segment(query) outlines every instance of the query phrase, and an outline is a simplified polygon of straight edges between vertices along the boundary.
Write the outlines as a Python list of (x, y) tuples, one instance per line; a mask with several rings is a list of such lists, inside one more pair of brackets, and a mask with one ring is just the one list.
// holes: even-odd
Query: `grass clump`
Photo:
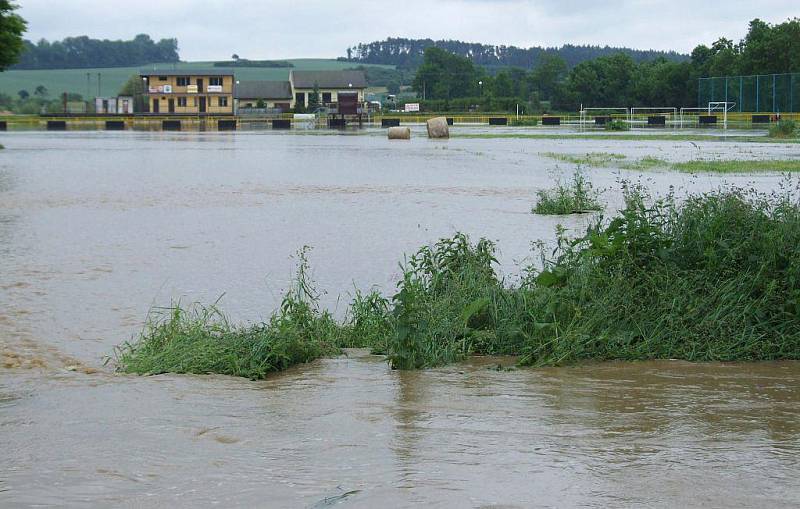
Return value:
[(518, 290), (530, 296), (529, 312), (542, 326), (524, 325), (529, 335), (523, 350), (523, 364), (562, 364), (588, 359), (685, 359), (690, 361), (800, 359), (800, 204), (786, 196), (767, 196), (736, 190), (693, 196), (680, 207), (670, 198), (650, 204), (640, 190), (629, 190), (625, 209), (610, 221), (598, 221), (580, 239), (570, 242), (561, 241), (554, 259), (545, 262), (545, 267)]
[(653, 156), (646, 156), (635, 161), (627, 162), (621, 165), (622, 169), (638, 171), (644, 171), (659, 168), (669, 168), (671, 165), (667, 160)]
[(618, 119), (614, 119), (605, 123), (605, 130), (610, 131), (630, 131), (630, 126), (626, 121)]
[(511, 119), (511, 126), (528, 127), (533, 127), (538, 126), (538, 118), (519, 118), (517, 119)]
[(670, 164), (670, 168), (683, 172), (698, 173), (702, 172), (723, 173), (741, 173), (764, 172), (795, 172), (800, 171), (800, 160), (794, 160), (791, 159), (787, 160), (695, 160)]
[(784, 196), (765, 196), (737, 189), (693, 196), (679, 207), (671, 197), (653, 202), (642, 189), (627, 189), (625, 208), (611, 220), (598, 219), (579, 239), (558, 238), (558, 246), (551, 256), (543, 256), (542, 267), (527, 267), (521, 285), (509, 287), (494, 273), (494, 246), (483, 239), (472, 245), (462, 236), (445, 240), (417, 254), (405, 268), (405, 277), (393, 301), (396, 333), (390, 340), (389, 360), (394, 368), (411, 369), (430, 367), (458, 360), (469, 354), (518, 354), (525, 365), (560, 365), (588, 360), (683, 359), (693, 361), (800, 359), (800, 204)]
[(197, 305), (186, 308), (177, 305), (150, 316), (138, 340), (124, 344), (117, 352), (117, 365), (122, 372), (141, 374), (178, 373), (209, 374), (214, 373), (257, 379), (264, 378), (267, 374), (338, 352), (337, 339), (340, 333), (340, 326), (327, 311), (319, 311), (318, 296), (308, 275), (308, 264), (305, 249), (300, 251), (300, 261), (295, 281), (283, 299), (280, 308), (266, 322), (247, 326), (233, 326), (216, 305), (204, 306)]
[(784, 139), (796, 137), (797, 126), (795, 121), (791, 120), (779, 120), (778, 122), (770, 126), (768, 136), (771, 138)]
[(583, 165), (597, 167), (606, 167), (619, 161), (627, 159), (624, 155), (615, 153), (599, 152), (593, 152), (581, 155), (579, 154), (567, 154), (550, 152), (546, 152), (541, 155), (555, 160), (573, 164)]
[(576, 214), (602, 210), (602, 206), (598, 200), (599, 193), (594, 190), (592, 185), (578, 169), (573, 175), (571, 182), (566, 185), (560, 183), (553, 189), (537, 191), (538, 200), (532, 212), (536, 214), (557, 215)]

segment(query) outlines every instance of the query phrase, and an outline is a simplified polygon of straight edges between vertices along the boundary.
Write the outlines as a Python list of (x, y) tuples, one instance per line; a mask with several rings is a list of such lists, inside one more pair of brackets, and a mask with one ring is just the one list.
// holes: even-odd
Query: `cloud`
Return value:
[(46, 0), (22, 0), (20, 13), (29, 21), (28, 39), (60, 39), (67, 36), (80, 35), (111, 39), (130, 38), (138, 33), (149, 33), (153, 38), (178, 37), (183, 60), (225, 59), (233, 53), (249, 58), (331, 57), (342, 56), (348, 46), (392, 36), (402, 37), (448, 39), (521, 46), (558, 46), (566, 43), (607, 45), (688, 52), (699, 43), (709, 44), (721, 36), (737, 40), (745, 34), (749, 20), (758, 17), (770, 22), (779, 22), (797, 14), (796, 1), (764, 0), (758, 2), (729, 0), (722, 10), (715, 2), (638, 0), (613, 0), (604, 2), (573, 0), (406, 0), (401, 2), (340, 0), (297, 0), (293, 2), (266, 0), (239, 0), (235, 2), (203, 0), (138, 0), (132, 3), (114, 2), (113, 8), (107, 0), (71, 0), (65, 3)]

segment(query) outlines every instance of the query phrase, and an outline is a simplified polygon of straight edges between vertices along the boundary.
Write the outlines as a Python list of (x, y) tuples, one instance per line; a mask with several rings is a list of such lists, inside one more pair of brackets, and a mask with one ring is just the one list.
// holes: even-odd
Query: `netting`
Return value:
[(791, 74), (783, 74), (700, 78), (698, 89), (698, 105), (705, 105), (711, 102), (724, 102), (737, 103), (733, 111), (744, 112), (800, 112), (800, 72)]

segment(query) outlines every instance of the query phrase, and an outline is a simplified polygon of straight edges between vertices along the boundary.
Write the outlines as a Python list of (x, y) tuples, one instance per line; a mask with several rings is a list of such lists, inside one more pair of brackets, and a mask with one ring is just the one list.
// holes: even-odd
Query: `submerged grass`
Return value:
[(582, 154), (570, 154), (547, 152), (540, 155), (556, 160), (574, 164), (597, 167), (616, 167), (627, 170), (638, 171), (644, 171), (656, 169), (664, 169), (690, 173), (744, 173), (767, 172), (800, 172), (800, 160), (790, 159), (736, 160), (710, 159), (702, 159), (680, 162), (670, 162), (654, 156), (646, 156), (640, 159), (628, 160), (625, 156), (620, 154), (597, 152)]
[(765, 172), (796, 172), (800, 171), (800, 160), (792, 159), (787, 160), (696, 160), (671, 164), (670, 167), (678, 171), (697, 173), (703, 172), (722, 173), (742, 173)]
[(537, 202), (533, 209), (533, 213), (547, 215), (558, 215), (577, 214), (603, 210), (598, 198), (600, 194), (594, 190), (591, 182), (587, 181), (580, 170), (576, 170), (570, 182), (566, 184), (558, 183), (554, 189), (541, 190), (537, 192)]
[(790, 139), (796, 136), (797, 128), (796, 122), (791, 120), (781, 120), (770, 126), (768, 134), (769, 138), (782, 139)]
[(317, 307), (317, 296), (307, 276), (307, 263), (302, 255), (296, 281), (277, 312), (265, 323), (249, 326), (234, 326), (213, 306), (184, 309), (177, 306), (149, 322), (137, 341), (122, 346), (116, 359), (121, 370), (134, 373), (218, 373), (257, 378), (298, 363), (337, 353), (342, 346), (364, 346), (385, 354), (393, 369), (421, 369), (454, 362), (473, 354), (519, 355), (524, 365), (560, 365), (588, 360), (684, 359), (691, 361), (737, 361), (800, 359), (800, 206), (798, 186), (768, 195), (736, 188), (694, 195), (679, 203), (670, 195), (656, 201), (641, 187), (625, 186), (625, 207), (611, 218), (597, 217), (580, 237), (569, 238), (559, 229), (555, 251), (546, 251), (540, 242), (541, 262), (524, 268), (519, 284), (509, 285), (498, 273), (494, 243), (482, 238), (474, 243), (462, 233), (421, 248), (401, 265), (402, 276), (390, 300), (377, 292), (356, 293), (344, 321), (338, 322)]
[(541, 154), (546, 157), (567, 163), (600, 167), (605, 167), (626, 159), (625, 155), (615, 153), (599, 152), (594, 152), (583, 154), (574, 154), (564, 153), (546, 152)]
[(693, 141), (716, 142), (755, 143), (800, 143), (800, 138), (771, 138), (767, 136), (731, 135), (726, 133), (714, 134), (671, 134), (663, 133), (659, 134), (645, 133), (640, 134), (626, 133), (619, 134), (611, 132), (601, 133), (565, 133), (561, 134), (551, 133), (462, 133), (452, 132), (450, 138), (481, 139), (545, 139), (556, 140), (573, 139), (596, 140), (639, 141)]

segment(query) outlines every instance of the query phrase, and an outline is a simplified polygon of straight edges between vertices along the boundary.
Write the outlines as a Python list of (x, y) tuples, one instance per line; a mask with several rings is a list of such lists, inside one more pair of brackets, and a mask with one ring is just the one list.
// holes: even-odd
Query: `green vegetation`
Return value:
[(591, 184), (578, 169), (573, 175), (571, 182), (565, 185), (559, 182), (554, 189), (542, 190), (537, 192), (537, 202), (533, 210), (534, 214), (553, 215), (577, 214), (603, 210), (603, 207), (598, 200), (599, 195), (593, 188)]
[(26, 29), (26, 21), (14, 12), (18, 8), (8, 0), (0, 0), (0, 71), (4, 71), (12, 64), (18, 61), (20, 56), (24, 49), (22, 35)]
[(694, 173), (706, 172), (717, 173), (739, 173), (762, 172), (796, 172), (800, 171), (800, 160), (793, 159), (791, 160), (696, 160), (676, 163), (672, 163), (669, 167), (678, 171)]
[(235, 58), (237, 59), (226, 61), (219, 61), (213, 62), (213, 67), (235, 68), (245, 67), (268, 68), (290, 68), (294, 66), (291, 62), (284, 60), (251, 60), (240, 58)]
[(631, 129), (628, 123), (622, 120), (616, 119), (618, 120), (611, 120), (605, 124), (605, 129), (608, 131), (627, 131)]
[(769, 131), (769, 138), (791, 138), (795, 136), (797, 129), (796, 123), (791, 120), (781, 120), (776, 123), (770, 126)]
[(519, 118), (517, 119), (512, 119), (510, 123), (511, 126), (522, 127), (534, 127), (538, 125), (538, 118)]
[(267, 322), (248, 326), (233, 326), (216, 306), (183, 308), (178, 305), (150, 317), (139, 340), (125, 344), (117, 351), (117, 364), (123, 372), (142, 374), (155, 374), (169, 372), (203, 374), (217, 373), (254, 379), (264, 378), (267, 374), (338, 352), (335, 340), (340, 327), (327, 311), (320, 311), (317, 304), (318, 296), (308, 276), (308, 266), (305, 249), (300, 252), (300, 261), (294, 285), (286, 294), (278, 311), (273, 314)]
[(612, 153), (565, 154), (561, 153), (546, 152), (540, 154), (546, 157), (572, 164), (596, 167), (616, 167), (628, 170), (641, 171), (659, 168), (667, 169), (689, 173), (738, 173), (761, 172), (795, 172), (800, 171), (800, 160), (743, 160), (703, 159), (672, 163), (660, 158), (649, 156), (634, 160), (628, 160), (624, 155)]
[(627, 159), (624, 155), (615, 153), (597, 152), (588, 153), (584, 155), (558, 153), (550, 152), (546, 152), (541, 154), (542, 155), (552, 159), (578, 165), (585, 165), (597, 167), (604, 167), (617, 164), (621, 161)]
[(298, 363), (337, 353), (342, 346), (366, 346), (384, 354), (395, 369), (422, 369), (454, 362), (473, 354), (519, 355), (524, 365), (560, 365), (589, 360), (683, 359), (693, 361), (800, 359), (800, 205), (795, 190), (767, 195), (736, 188), (689, 196), (680, 206), (671, 195), (654, 201), (641, 186), (624, 185), (625, 207), (609, 220), (598, 216), (579, 238), (568, 238), (564, 229), (559, 228), (554, 252), (539, 241), (541, 262), (524, 267), (520, 283), (511, 286), (496, 274), (495, 245), (484, 238), (473, 244), (463, 233), (422, 248), (402, 264), (403, 275), (391, 301), (374, 291), (364, 295), (357, 291), (344, 322), (340, 323), (319, 308), (303, 250), (295, 285), (287, 294), (279, 310), (265, 323), (244, 327), (232, 326), (215, 307), (174, 308), (148, 323), (138, 340), (121, 346), (116, 359), (121, 370), (133, 373), (218, 373), (257, 378)]
[(636, 160), (623, 163), (620, 167), (624, 169), (641, 171), (654, 169), (657, 168), (670, 168), (670, 163), (663, 159), (652, 156), (646, 156)]

